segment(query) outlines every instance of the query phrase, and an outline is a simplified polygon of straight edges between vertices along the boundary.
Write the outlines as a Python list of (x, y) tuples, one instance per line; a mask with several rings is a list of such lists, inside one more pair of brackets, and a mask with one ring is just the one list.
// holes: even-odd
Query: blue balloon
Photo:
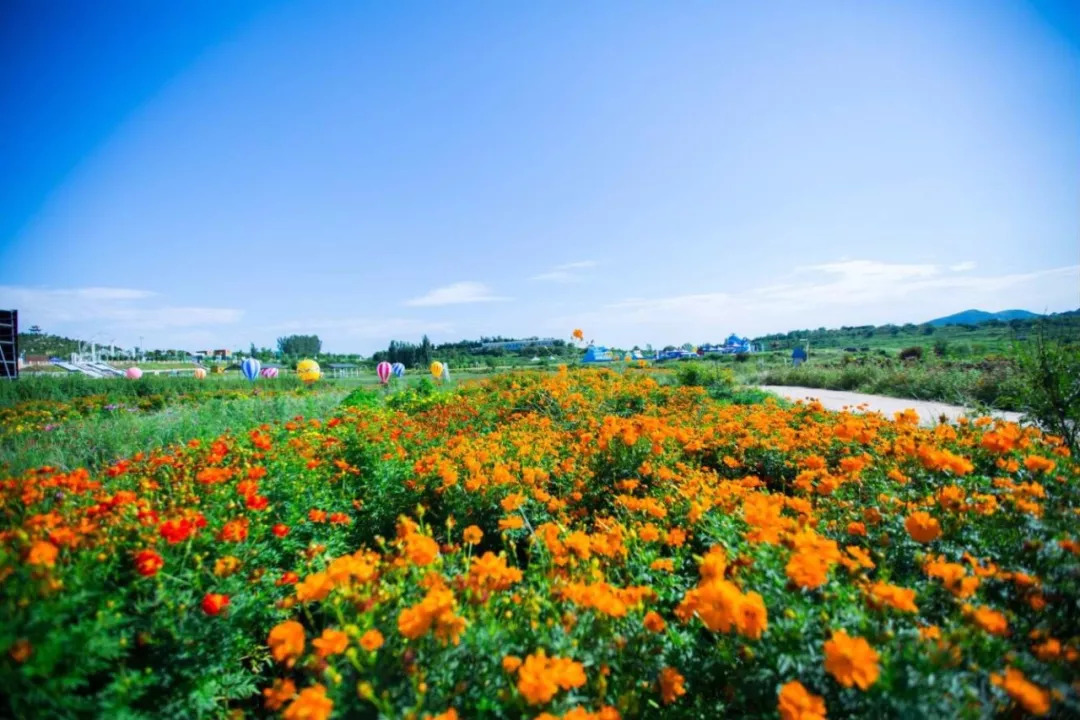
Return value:
[(259, 377), (261, 366), (260, 361), (254, 358), (247, 358), (242, 362), (241, 369), (244, 375), (249, 381), (253, 381)]
[(392, 371), (393, 375), (400, 378), (404, 376), (406, 367), (405, 369), (404, 363), (396, 362), (392, 366)]

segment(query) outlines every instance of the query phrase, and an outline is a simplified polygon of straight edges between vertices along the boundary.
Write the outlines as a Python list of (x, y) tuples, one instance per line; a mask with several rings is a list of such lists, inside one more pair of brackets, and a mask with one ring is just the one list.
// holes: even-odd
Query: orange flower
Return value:
[(851, 637), (844, 630), (835, 631), (824, 646), (825, 654), (825, 669), (842, 685), (849, 688), (856, 685), (864, 691), (876, 682), (879, 674), (878, 654), (862, 637)]
[(654, 633), (660, 633), (665, 629), (666, 623), (660, 615), (654, 611), (649, 611), (645, 616), (643, 622), (646, 629)]
[(768, 626), (767, 611), (761, 595), (756, 592), (746, 593), (739, 605), (735, 620), (736, 626), (740, 633), (752, 639), (759, 639)]
[(1056, 466), (1055, 462), (1046, 458), (1035, 455), (1025, 457), (1024, 464), (1025, 468), (1032, 472), (1041, 472), (1048, 473), (1054, 470)]
[(9, 652), (10, 657), (16, 662), (20, 664), (24, 663), (32, 655), (33, 649), (31, 643), (25, 638), (19, 638), (11, 647)]
[(826, 720), (826, 707), (823, 697), (810, 693), (798, 680), (793, 680), (782, 686), (778, 697), (778, 710), (782, 720)]
[(291, 665), (303, 652), (305, 645), (305, 632), (303, 626), (297, 621), (289, 620), (276, 625), (269, 633), (268, 642), (272, 655), (276, 661)]
[(151, 549), (145, 549), (137, 552), (134, 558), (136, 570), (140, 575), (148, 577), (155, 575), (164, 566), (164, 562), (161, 556), (155, 551)]
[(298, 697), (288, 706), (283, 714), (284, 720), (326, 720), (330, 717), (333, 707), (333, 703), (325, 694), (324, 686), (317, 684), (301, 691)]
[(505, 672), (510, 673), (516, 672), (522, 663), (521, 658), (513, 655), (507, 655), (502, 660), (502, 667)]
[(406, 554), (411, 562), (418, 566), (425, 566), (431, 564), (438, 556), (439, 551), (438, 544), (431, 538), (416, 532), (408, 534), (405, 538)]
[(227, 577), (233, 574), (240, 568), (241, 562), (238, 558), (230, 555), (218, 559), (215, 563), (214, 570), (214, 574), (219, 577)]
[(302, 602), (315, 601), (320, 601), (324, 599), (334, 587), (334, 583), (326, 572), (312, 573), (296, 586), (296, 595), (298, 600)]
[(522, 517), (518, 515), (508, 516), (499, 520), (498, 526), (501, 531), (516, 530), (521, 529), (524, 525)]
[(1008, 623), (1006, 618), (1003, 614), (988, 607), (982, 606), (975, 610), (973, 616), (974, 620), (979, 627), (992, 634), (1004, 636), (1008, 634)]
[(786, 574), (791, 581), (800, 587), (812, 589), (818, 587), (826, 582), (828, 578), (829, 565), (824, 559), (810, 552), (800, 551), (792, 555), (785, 568)]
[(686, 694), (686, 690), (684, 686), (685, 678), (674, 667), (666, 667), (662, 669), (659, 678), (659, 682), (661, 697), (664, 704), (670, 704), (674, 702), (680, 697)]
[(29, 564), (50, 567), (54, 567), (57, 556), (59, 551), (57, 547), (51, 543), (46, 541), (35, 541), (31, 547), (27, 556), (26, 562)]
[(1022, 671), (1014, 668), (1007, 668), (1004, 677), (997, 674), (991, 674), (992, 683), (1002, 688), (1029, 713), (1036, 716), (1042, 716), (1048, 714), (1050, 707), (1050, 693), (1027, 680)]
[(312, 645), (315, 649), (316, 654), (321, 658), (325, 658), (329, 656), (343, 653), (348, 646), (348, 637), (345, 633), (334, 629), (326, 628), (320, 637), (313, 640)]
[(219, 540), (226, 542), (240, 542), (247, 539), (249, 523), (247, 518), (240, 518), (229, 521), (223, 526), (219, 535)]
[(466, 543), (473, 545), (479, 544), (483, 537), (484, 533), (477, 525), (471, 525), (463, 530), (463, 538)]
[(916, 595), (914, 590), (900, 587), (881, 582), (875, 582), (868, 590), (869, 602), (876, 607), (888, 606), (906, 612), (918, 613), (918, 608), (914, 602)]
[(384, 643), (384, 638), (381, 632), (376, 629), (372, 629), (365, 632), (361, 637), (359, 643), (364, 650), (371, 652), (376, 650), (382, 647)]
[(583, 667), (580, 663), (564, 658), (548, 658), (544, 650), (540, 649), (534, 654), (530, 654), (518, 669), (518, 690), (530, 705), (539, 705), (549, 702), (560, 689), (568, 690), (584, 685), (586, 681)]
[(264, 705), (267, 709), (274, 711), (279, 710), (284, 704), (292, 699), (296, 693), (296, 687), (294, 682), (290, 679), (277, 679), (271, 688), (266, 688), (262, 691), (265, 698)]
[(937, 520), (923, 510), (912, 514), (905, 519), (905, 527), (911, 537), (921, 543), (930, 543), (941, 535), (941, 527)]

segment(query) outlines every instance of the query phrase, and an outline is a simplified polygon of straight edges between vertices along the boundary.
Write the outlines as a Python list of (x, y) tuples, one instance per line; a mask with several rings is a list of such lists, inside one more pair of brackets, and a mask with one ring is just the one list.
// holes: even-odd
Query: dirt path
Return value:
[[(793, 401), (814, 398), (820, 401), (823, 406), (830, 410), (854, 409), (858, 406), (865, 404), (867, 410), (880, 412), (889, 417), (898, 412), (911, 408), (918, 412), (921, 424), (935, 424), (942, 415), (954, 420), (970, 412), (971, 408), (932, 401), (924, 401), (834, 390), (804, 387), (759, 385), (762, 390), (769, 391)], [(1020, 422), (1021, 414), (1016, 412), (996, 411), (991, 415), (1015, 422)]]

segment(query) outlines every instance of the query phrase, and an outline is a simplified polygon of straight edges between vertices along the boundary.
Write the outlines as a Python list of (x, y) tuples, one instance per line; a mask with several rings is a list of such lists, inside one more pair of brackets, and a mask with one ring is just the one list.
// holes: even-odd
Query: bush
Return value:
[(912, 346), (901, 350), (898, 357), (903, 361), (907, 361), (912, 360), (917, 361), (921, 361), (923, 357), (923, 348), (920, 346)]
[(1067, 345), (1061, 342), (1048, 339), (1040, 332), (1028, 343), (1017, 346), (1018, 364), (1022, 382), (1014, 393), (1018, 404), (1027, 415), (1046, 430), (1063, 438), (1074, 454), (1080, 452), (1080, 344)]

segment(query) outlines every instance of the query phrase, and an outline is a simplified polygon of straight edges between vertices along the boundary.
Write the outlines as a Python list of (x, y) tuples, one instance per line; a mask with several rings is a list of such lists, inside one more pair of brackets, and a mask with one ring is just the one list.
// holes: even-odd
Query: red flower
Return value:
[(341, 512), (337, 512), (329, 515), (329, 522), (333, 524), (349, 524), (351, 521), (347, 514)]
[(284, 538), (289, 534), (290, 530), (288, 526), (282, 523), (276, 523), (272, 528), (272, 533), (276, 536), (280, 538)]
[(252, 510), (258, 511), (266, 509), (268, 505), (268, 500), (266, 496), (251, 494), (244, 499), (247, 507)]
[(228, 595), (216, 593), (207, 593), (202, 600), (201, 606), (204, 612), (208, 615), (215, 616), (219, 614), (223, 609), (229, 605), (230, 600)]
[(193, 523), (187, 519), (167, 520), (159, 526), (159, 534), (170, 544), (176, 544), (182, 542), (195, 534), (195, 527)]
[(287, 584), (297, 584), (300, 579), (296, 572), (286, 571), (279, 579), (275, 581), (275, 586), (281, 586)]
[(135, 566), (137, 571), (140, 575), (148, 577), (156, 575), (159, 570), (163, 567), (164, 562), (161, 556), (155, 551), (151, 549), (144, 549), (135, 554)]

